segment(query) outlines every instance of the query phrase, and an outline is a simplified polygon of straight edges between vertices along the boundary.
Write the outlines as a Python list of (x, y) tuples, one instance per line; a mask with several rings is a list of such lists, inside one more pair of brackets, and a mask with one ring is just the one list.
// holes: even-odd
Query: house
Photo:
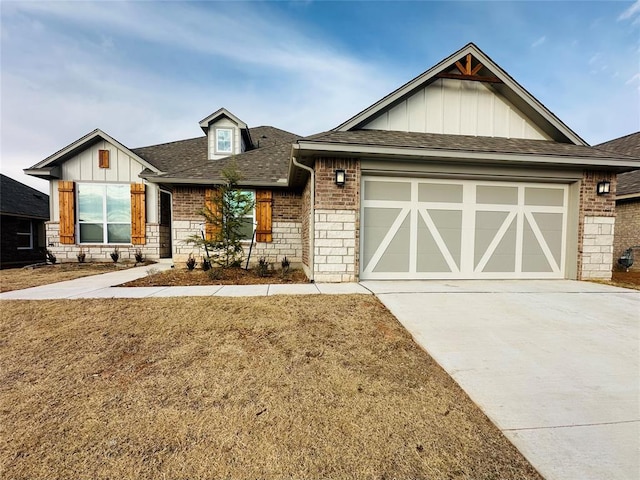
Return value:
[(21, 266), (44, 261), (45, 257), (45, 245), (44, 241), (45, 223), (49, 218), (49, 196), (0, 173), (0, 268)]
[[(635, 261), (631, 270), (640, 270), (640, 170), (619, 174), (617, 179), (616, 202), (616, 216), (613, 255), (613, 267), (617, 266), (617, 261), (628, 248), (637, 247), (634, 251)], [(597, 145), (597, 148), (608, 150), (640, 159), (640, 131), (632, 134)]]
[(640, 167), (640, 160), (591, 147), (473, 44), (469, 44), (329, 132), (302, 138), (273, 127), (251, 127), (224, 108), (199, 121), (203, 137), (132, 149), (97, 129), (24, 171), (28, 174), (51, 180), (52, 217), (47, 226), (47, 241), (56, 255), (72, 259), (81, 246), (90, 257), (106, 259), (116, 245), (126, 259), (139, 247), (149, 258), (169, 258), (182, 263), (190, 253), (201, 255), (185, 238), (208, 229), (198, 212), (223, 180), (221, 170), (233, 160), (244, 177), (239, 187), (254, 194), (256, 207), (249, 220), (257, 225), (253, 259), (265, 256), (277, 262), (284, 256), (302, 265), (310, 279), (319, 282), (347, 282), (365, 279), (609, 278), (611, 271), (615, 206), (613, 193), (597, 194), (599, 184), (615, 188), (616, 174)]

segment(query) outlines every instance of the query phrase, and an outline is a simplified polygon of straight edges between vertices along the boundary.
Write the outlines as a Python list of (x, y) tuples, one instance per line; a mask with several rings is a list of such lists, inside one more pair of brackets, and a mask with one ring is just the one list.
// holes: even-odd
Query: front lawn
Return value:
[(329, 296), (325, 295), (240, 298), (188, 298), (49, 301), (3, 301), (0, 325), (0, 478), (23, 479), (68, 478), (113, 479), (302, 478), (541, 479), (532, 467), (441, 368), (414, 343), (406, 331), (374, 297), (362, 295)]
[(10, 269), (4, 269), (0, 270), (0, 292), (12, 291), (60, 282), (88, 276), (112, 272), (125, 268), (131, 268), (135, 265), (132, 263), (83, 263), (69, 262), (67, 263), (48, 264), (35, 267), (29, 267)]

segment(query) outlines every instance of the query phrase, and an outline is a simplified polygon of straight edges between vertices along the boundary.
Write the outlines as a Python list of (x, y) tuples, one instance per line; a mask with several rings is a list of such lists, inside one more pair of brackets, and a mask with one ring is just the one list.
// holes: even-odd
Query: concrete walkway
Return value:
[(158, 263), (153, 265), (124, 269), (119, 271), (85, 277), (57, 283), (8, 292), (0, 293), (0, 300), (40, 300), (63, 299), (172, 297), (181, 296), (266, 296), (282, 294), (349, 294), (353, 293), (372, 294), (368, 290), (356, 283), (335, 284), (286, 284), (240, 285), (186, 286), (164, 287), (119, 287), (115, 286), (146, 276), (150, 270), (161, 271), (171, 269), (171, 263)]
[(362, 282), (383, 302), (420, 344), (456, 381), (547, 480), (625, 479), (636, 480), (640, 477), (640, 292), (585, 282), (556, 280), (552, 281), (518, 281)]

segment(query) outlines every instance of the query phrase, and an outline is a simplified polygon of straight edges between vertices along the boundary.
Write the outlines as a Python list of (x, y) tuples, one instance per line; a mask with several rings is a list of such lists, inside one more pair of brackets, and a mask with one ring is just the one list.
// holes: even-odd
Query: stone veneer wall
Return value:
[[(625, 250), (631, 247), (640, 246), (640, 199), (636, 198), (637, 199), (621, 200), (616, 203), (616, 214), (613, 255), (613, 265), (614, 269), (619, 268), (617, 261)], [(630, 270), (640, 271), (640, 249), (635, 249), (634, 254), (635, 258), (634, 263)]]
[(85, 262), (112, 262), (110, 255), (117, 246), (120, 256), (119, 261), (135, 261), (135, 252), (139, 249), (148, 260), (158, 260), (160, 248), (160, 227), (157, 223), (151, 224), (146, 224), (146, 242), (144, 245), (100, 244), (77, 244), (73, 245), (61, 244), (59, 240), (59, 222), (46, 222), (46, 241), (47, 249), (55, 255), (58, 262), (77, 262), (77, 256), (81, 248), (86, 255)]
[[(584, 280), (593, 278), (604, 279), (610, 279), (613, 257), (616, 175), (607, 172), (587, 170), (583, 174), (580, 190), (580, 199), (578, 233), (578, 280)], [(596, 195), (597, 183), (603, 180), (611, 181), (611, 193), (607, 195)]]
[[(318, 282), (357, 282), (359, 273), (358, 250), (359, 238), (360, 162), (356, 159), (341, 159), (319, 158), (315, 164), (316, 185), (315, 200), (314, 279)], [(335, 185), (335, 169), (344, 169), (346, 173), (346, 183), (342, 187)]]
[[(272, 219), (272, 242), (259, 242), (255, 244), (251, 253), (250, 264), (255, 264), (260, 257), (266, 257), (269, 262), (275, 263), (277, 267), (285, 255), (293, 266), (299, 266), (302, 262), (302, 224), (300, 219), (302, 210), (302, 195), (296, 192), (273, 190)], [(172, 239), (173, 259), (176, 264), (185, 263), (190, 253), (200, 261), (205, 254), (204, 249), (185, 241), (191, 236), (200, 234), (204, 218), (196, 212), (204, 207), (206, 187), (181, 187), (175, 189), (173, 193), (173, 235)], [(249, 252), (249, 241), (245, 246), (245, 256)]]

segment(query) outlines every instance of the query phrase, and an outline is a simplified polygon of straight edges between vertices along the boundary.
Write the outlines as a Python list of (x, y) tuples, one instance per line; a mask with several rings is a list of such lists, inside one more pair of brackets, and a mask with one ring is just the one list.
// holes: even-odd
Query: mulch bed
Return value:
[(255, 269), (246, 270), (238, 267), (220, 269), (219, 278), (215, 278), (210, 272), (199, 269), (191, 271), (185, 268), (174, 268), (170, 270), (154, 274), (120, 285), (127, 287), (172, 286), (226, 285), (271, 284), (309, 283), (309, 281), (302, 270), (291, 270), (285, 274), (278, 272), (271, 272), (265, 276), (260, 276)]
[(614, 271), (612, 275), (612, 282), (618, 285), (622, 286), (626, 286), (632, 288), (640, 289), (640, 271), (636, 270), (627, 272), (623, 271)]

